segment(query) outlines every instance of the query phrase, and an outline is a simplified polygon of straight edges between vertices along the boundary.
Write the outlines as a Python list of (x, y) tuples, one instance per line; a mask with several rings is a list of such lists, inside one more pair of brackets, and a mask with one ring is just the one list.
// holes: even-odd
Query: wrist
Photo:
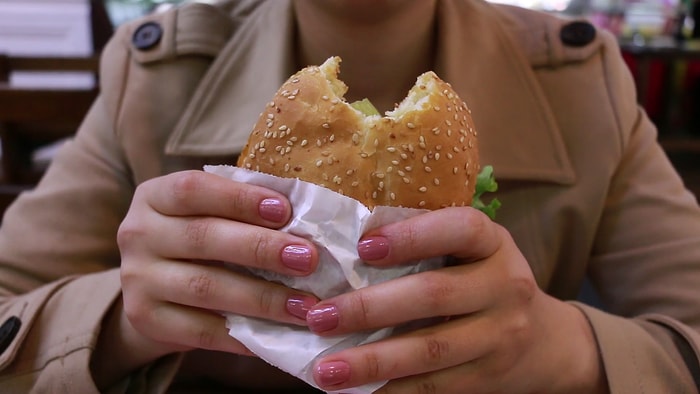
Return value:
[(566, 319), (570, 322), (568, 326), (571, 330), (562, 333), (568, 340), (570, 344), (565, 356), (567, 360), (563, 365), (569, 365), (565, 386), (561, 393), (602, 394), (608, 394), (609, 390), (603, 362), (593, 330), (584, 313), (578, 308), (568, 303), (562, 303), (565, 309)]
[(159, 358), (173, 352), (143, 336), (131, 326), (123, 310), (122, 298), (120, 296), (103, 319), (99, 336), (90, 361), (90, 368), (93, 379), (97, 387), (102, 391), (110, 387), (134, 371)]

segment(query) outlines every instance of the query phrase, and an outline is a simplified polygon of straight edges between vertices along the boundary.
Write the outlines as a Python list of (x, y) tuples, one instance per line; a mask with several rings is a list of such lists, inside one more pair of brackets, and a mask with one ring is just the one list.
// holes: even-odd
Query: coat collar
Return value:
[[(470, 106), (479, 135), (480, 163), (493, 165), (498, 179), (533, 180), (568, 184), (574, 181), (574, 173), (554, 117), (524, 53), (514, 43), (505, 18), (493, 6), (481, 1), (461, 1), (443, 0), (440, 5), (438, 26), (439, 40), (436, 72), (454, 87)], [(167, 154), (220, 156), (234, 154), (242, 149), (262, 109), (283, 82), (295, 71), (290, 61), (293, 48), (293, 25), (291, 3), (286, 0), (265, 2), (243, 22), (202, 80), (166, 147)]]

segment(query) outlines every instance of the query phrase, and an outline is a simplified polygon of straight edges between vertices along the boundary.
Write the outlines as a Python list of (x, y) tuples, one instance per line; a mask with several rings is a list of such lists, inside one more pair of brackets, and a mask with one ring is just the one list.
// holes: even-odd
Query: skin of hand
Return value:
[(585, 316), (575, 307), (549, 296), (538, 287), (529, 265), (506, 230), (473, 208), (445, 208), (373, 230), (364, 235), (358, 246), (359, 254), (369, 265), (389, 266), (434, 256), (451, 256), (457, 263), (441, 269), (407, 276), (328, 299), (313, 307), (307, 314), (308, 326), (319, 335), (328, 336), (398, 325), (419, 319), (440, 318), (438, 324), (403, 332), (383, 340), (331, 354), (317, 361), (313, 378), (325, 390), (339, 390), (378, 381), (389, 381), (377, 394), (475, 393), (607, 393), (607, 383), (594, 336)]
[(200, 349), (251, 355), (244, 346), (228, 335), (222, 311), (305, 326), (306, 311), (319, 301), (312, 296), (244, 274), (241, 266), (255, 267), (293, 276), (304, 276), (314, 271), (318, 262), (318, 256), (312, 242), (277, 230), (291, 218), (291, 206), (284, 196), (268, 189), (239, 183), (200, 171), (187, 171), (167, 175), (147, 181), (138, 186), (128, 213), (119, 229), (118, 242), (122, 257), (121, 274), (123, 296), (105, 320), (91, 366), (98, 387), (106, 387), (138, 367), (170, 353)]

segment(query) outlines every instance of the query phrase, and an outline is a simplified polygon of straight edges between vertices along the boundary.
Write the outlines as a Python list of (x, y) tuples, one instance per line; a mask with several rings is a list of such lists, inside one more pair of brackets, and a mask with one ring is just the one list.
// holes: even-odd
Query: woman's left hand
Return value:
[(363, 237), (358, 247), (362, 259), (375, 266), (389, 266), (436, 256), (452, 256), (458, 264), (441, 269), (407, 276), (322, 301), (307, 314), (307, 322), (315, 333), (328, 336), (398, 325), (421, 319), (443, 317), (443, 322), (328, 355), (317, 362), (314, 372), (315, 381), (325, 390), (339, 390), (378, 381), (391, 381), (375, 393), (423, 394), (428, 393), (591, 393), (607, 391), (604, 373), (592, 331), (585, 317), (576, 307), (549, 296), (540, 289), (527, 262), (506, 230), (473, 208), (445, 208), (372, 230)]

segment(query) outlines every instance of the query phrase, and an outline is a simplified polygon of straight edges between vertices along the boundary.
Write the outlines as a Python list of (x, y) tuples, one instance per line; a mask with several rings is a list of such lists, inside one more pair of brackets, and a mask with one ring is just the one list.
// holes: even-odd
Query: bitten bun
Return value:
[(468, 107), (451, 87), (433, 72), (426, 72), (419, 77), (405, 99), (392, 111), (386, 112), (385, 116), (375, 115), (366, 116), (346, 102), (343, 97), (348, 88), (338, 77), (340, 58), (332, 56), (323, 65), (306, 67), (287, 80), (261, 114), (238, 160), (237, 166), (282, 177), (296, 178), (320, 185), (357, 200), (371, 209), (380, 205), (433, 209), (451, 206), (471, 206), (479, 166), (477, 136)]

